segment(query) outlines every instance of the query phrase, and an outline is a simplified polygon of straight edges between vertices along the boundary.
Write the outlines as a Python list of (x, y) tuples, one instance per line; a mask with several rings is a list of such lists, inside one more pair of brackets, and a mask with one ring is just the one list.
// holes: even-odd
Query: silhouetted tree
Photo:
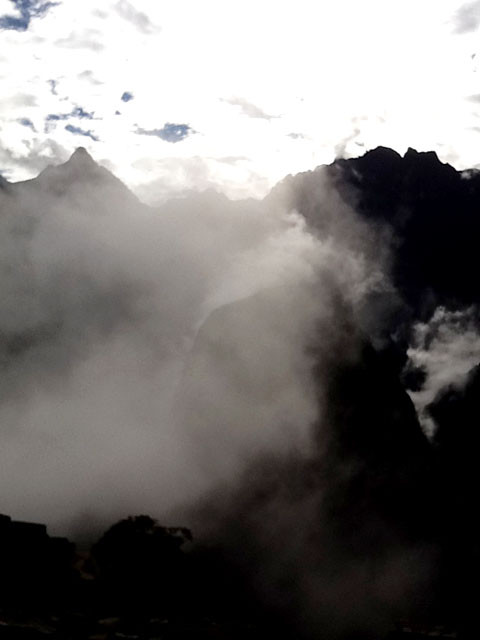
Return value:
[(182, 588), (187, 577), (186, 557), (181, 548), (184, 543), (192, 540), (191, 532), (184, 528), (170, 528), (161, 526), (149, 516), (143, 515), (124, 519), (112, 526), (92, 548), (91, 555), (104, 600), (110, 608), (136, 613), (149, 613), (156, 612), (164, 614), (174, 612), (178, 607), (182, 598)]

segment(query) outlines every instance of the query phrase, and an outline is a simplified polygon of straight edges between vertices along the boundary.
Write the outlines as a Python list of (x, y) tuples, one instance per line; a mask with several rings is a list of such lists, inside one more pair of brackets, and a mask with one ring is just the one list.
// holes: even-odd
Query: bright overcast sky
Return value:
[(390, 146), (403, 153), (409, 145), (420, 150), (436, 150), (440, 158), (460, 168), (480, 164), (480, 21), (480, 2), (463, 3), (454, 0), (173, 0), (64, 0), (0, 0), (0, 173), (12, 182), (34, 176), (49, 163), (65, 161), (77, 146), (85, 146), (94, 157), (150, 202), (181, 190), (214, 187), (234, 197), (261, 196), (281, 177), (332, 161), (336, 155), (358, 155), (377, 145)]

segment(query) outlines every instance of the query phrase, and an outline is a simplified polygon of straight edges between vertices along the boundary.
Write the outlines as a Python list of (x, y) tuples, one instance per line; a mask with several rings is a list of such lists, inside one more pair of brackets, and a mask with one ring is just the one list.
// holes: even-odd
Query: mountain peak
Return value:
[(88, 152), (84, 147), (78, 147), (73, 153), (70, 158), (68, 162), (79, 163), (85, 164), (86, 162), (95, 164), (95, 162), (91, 156)]
[(40, 188), (54, 196), (64, 196), (69, 195), (75, 198), (84, 198), (86, 186), (93, 199), (96, 193), (100, 194), (99, 199), (106, 201), (113, 201), (117, 197), (134, 206), (138, 206), (139, 202), (135, 195), (113, 174), (107, 169), (96, 162), (84, 147), (78, 147), (65, 163), (57, 165), (49, 165), (36, 178), (22, 182), (17, 183), (15, 188), (28, 189)]

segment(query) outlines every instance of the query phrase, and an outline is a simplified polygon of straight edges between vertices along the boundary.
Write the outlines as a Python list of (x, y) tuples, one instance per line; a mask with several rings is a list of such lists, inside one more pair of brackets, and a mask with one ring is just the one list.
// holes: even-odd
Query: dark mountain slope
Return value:
[(459, 172), (449, 165), (441, 163), (434, 152), (419, 153), (410, 148), (403, 158), (391, 149), (380, 147), (358, 158), (338, 160), (328, 167), (322, 166), (313, 171), (288, 178), (272, 191), (280, 190), (288, 195), (290, 206), (297, 209), (313, 228), (321, 232), (325, 230), (325, 213), (318, 198), (311, 197), (325, 181), (366, 220), (378, 230), (388, 230), (393, 257), (392, 274), (393, 282), (417, 316), (429, 315), (436, 305), (462, 306), (480, 302), (480, 290), (477, 279), (479, 270), (478, 245), (480, 237), (480, 174), (476, 171)]

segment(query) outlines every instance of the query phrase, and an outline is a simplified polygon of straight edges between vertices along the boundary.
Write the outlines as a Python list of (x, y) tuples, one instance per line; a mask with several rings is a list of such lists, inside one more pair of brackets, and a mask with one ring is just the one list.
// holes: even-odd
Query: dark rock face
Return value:
[[(437, 447), (443, 451), (445, 456), (455, 468), (452, 477), (466, 480), (465, 474), (477, 474), (476, 465), (472, 464), (475, 460), (480, 446), (480, 363), (470, 371), (464, 384), (459, 386), (450, 386), (442, 391), (440, 393), (429, 407), (429, 411), (438, 426), (434, 440)], [(470, 462), (461, 468), (462, 460)]]
[[(240, 482), (218, 504), (215, 497), (204, 507), (211, 527), (206, 538), (220, 549), (223, 565), (229, 567), (230, 575), (240, 575), (235, 584), (246, 584), (248, 597), (230, 584), (224, 588), (223, 597), (230, 592), (230, 601), (239, 599), (250, 612), (261, 602), (264, 610), (307, 636), (319, 626), (330, 637), (348, 637), (355, 630), (383, 634), (393, 615), (407, 614), (410, 601), (421, 598), (432, 556), (437, 524), (434, 461), (431, 446), (420, 428), (412, 402), (400, 382), (398, 367), (370, 344), (352, 323), (346, 309), (343, 329), (319, 321), (309, 345), (318, 392), (319, 421), (313, 426), (314, 446), (307, 457), (294, 451), (268, 456), (254, 454)], [(251, 381), (240, 342), (231, 341), (240, 322), (246, 327), (256, 327), (262, 304), (253, 299), (233, 304), (211, 317), (200, 332), (184, 390), (184, 401), (192, 403), (189, 410), (203, 426), (202, 417), (215, 415), (216, 400), (202, 384), (207, 362), (210, 374), (227, 381), (226, 389), (235, 388), (232, 375)], [(222, 414), (216, 439), (222, 452), (222, 439), (228, 437), (227, 416)], [(272, 385), (272, 397), (281, 392), (281, 371), (275, 371), (279, 376)], [(228, 337), (229, 350), (221, 343)]]
[[(401, 384), (395, 371), (390, 369), (369, 343), (362, 345), (359, 359), (354, 363), (341, 363), (332, 368), (327, 385), (327, 420), (332, 430), (331, 444), (326, 456), (333, 479), (336, 473), (336, 466), (346, 465), (353, 469), (344, 482), (333, 482), (334, 510), (339, 509), (335, 521), (350, 535), (359, 536), (359, 527), (371, 525), (370, 518), (382, 520), (386, 529), (399, 538), (418, 540), (431, 534), (434, 526), (432, 505), (433, 493), (433, 455), (429, 444), (420, 427), (413, 404)], [(377, 532), (381, 536), (381, 526)]]
[(480, 295), (476, 280), (479, 266), (477, 245), (480, 232), (480, 175), (477, 171), (459, 172), (449, 165), (441, 163), (434, 152), (418, 152), (410, 148), (403, 158), (391, 149), (379, 147), (358, 158), (336, 160), (333, 164), (287, 178), (274, 188), (269, 198), (275, 198), (275, 194), (287, 195), (289, 205), (303, 215), (311, 227), (323, 233), (328, 230), (332, 213), (321, 204), (326, 200), (317, 195), (330, 189), (372, 225), (371, 232), (388, 231), (379, 237), (382, 243), (390, 234), (393, 262), (391, 275), (396, 286), (417, 317), (428, 316), (436, 305), (463, 306), (479, 302)]
[(476, 172), (457, 172), (451, 165), (441, 163), (434, 152), (422, 153), (409, 149), (403, 158), (393, 151), (381, 147), (367, 153), (361, 158), (337, 161), (329, 169), (343, 196), (355, 205), (356, 210), (368, 220), (376, 224), (389, 225), (394, 234), (392, 277), (395, 284), (418, 316), (429, 312), (437, 305), (462, 306), (480, 302), (480, 294), (476, 275), (479, 269), (477, 240), (480, 236), (480, 175)]
[(442, 508), (442, 532), (445, 538), (445, 550), (439, 587), (446, 608), (454, 610), (457, 615), (474, 629), (480, 567), (480, 528), (478, 518), (478, 499), (480, 488), (480, 476), (478, 468), (478, 455), (480, 443), (480, 365), (476, 365), (469, 373), (465, 381), (442, 389), (428, 409), (437, 426), (434, 438), (434, 444), (440, 472), (438, 491), (441, 496)]

